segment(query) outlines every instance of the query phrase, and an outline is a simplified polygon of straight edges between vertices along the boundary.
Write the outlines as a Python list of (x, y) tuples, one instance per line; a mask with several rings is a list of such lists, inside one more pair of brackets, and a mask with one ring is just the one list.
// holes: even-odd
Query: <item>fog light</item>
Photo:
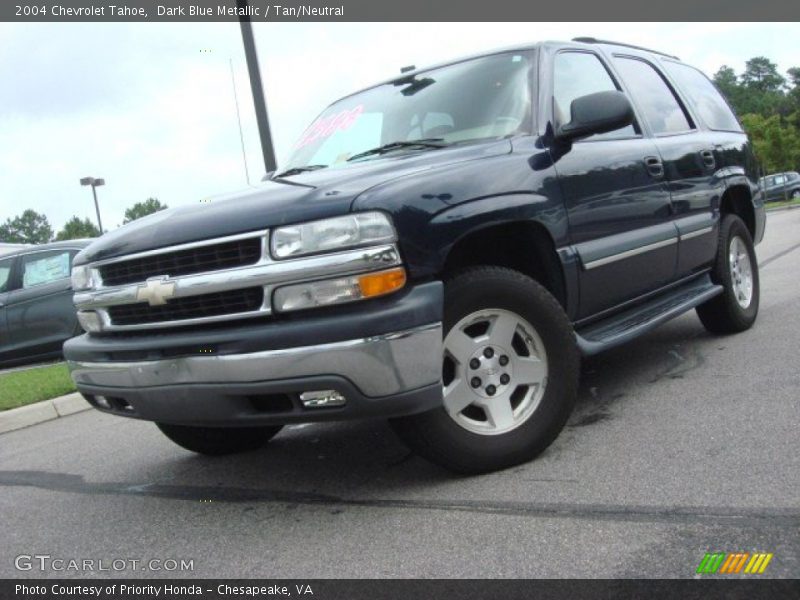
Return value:
[(106, 398), (106, 397), (99, 395), (95, 395), (94, 398), (95, 403), (100, 407), (107, 409), (111, 409), (111, 406), (109, 402)]
[(275, 291), (273, 304), (277, 311), (290, 311), (350, 302), (384, 295), (400, 289), (406, 284), (406, 273), (404, 268), (400, 267), (379, 272), (300, 284), (282, 287)]
[(84, 330), (88, 332), (99, 332), (102, 328), (102, 322), (98, 313), (94, 311), (78, 311), (77, 316), (79, 323)]
[(319, 390), (300, 393), (300, 400), (305, 408), (311, 408), (332, 407), (343, 406), (346, 402), (346, 398), (341, 394), (334, 390)]

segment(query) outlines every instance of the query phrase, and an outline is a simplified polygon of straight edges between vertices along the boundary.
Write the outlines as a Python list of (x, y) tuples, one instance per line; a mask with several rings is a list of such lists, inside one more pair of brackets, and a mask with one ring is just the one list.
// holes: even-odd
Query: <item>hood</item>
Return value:
[(270, 228), (286, 224), (337, 216), (349, 212), (356, 197), (365, 190), (390, 180), (446, 165), (509, 152), (512, 144), (507, 140), (397, 155), (353, 164), (343, 168), (322, 169), (286, 178), (266, 181), (255, 187), (181, 207), (165, 210), (134, 221), (104, 235), (77, 255), (74, 264), (81, 264), (169, 246)]

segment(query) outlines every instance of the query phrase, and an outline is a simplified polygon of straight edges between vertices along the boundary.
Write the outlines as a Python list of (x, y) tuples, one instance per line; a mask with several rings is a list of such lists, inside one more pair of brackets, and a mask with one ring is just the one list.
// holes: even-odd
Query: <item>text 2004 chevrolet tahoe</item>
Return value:
[(759, 306), (759, 279), (753, 245), (763, 237), (765, 218), (751, 146), (730, 108), (703, 74), (672, 57), (620, 44), (581, 39), (570, 43), (545, 43), (487, 54), (429, 69), (414, 70), (332, 103), (302, 135), (286, 165), (255, 189), (220, 202), (158, 213), (107, 234), (79, 254), (73, 276), (79, 318), (87, 333), (66, 343), (64, 351), (79, 391), (99, 410), (154, 421), (174, 442), (200, 453), (217, 454), (257, 448), (288, 423), (386, 416), (409, 446), (428, 459), (460, 472), (488, 471), (531, 459), (557, 438), (577, 398), (579, 357), (624, 342), (693, 307), (710, 332), (737, 332), (752, 326)]

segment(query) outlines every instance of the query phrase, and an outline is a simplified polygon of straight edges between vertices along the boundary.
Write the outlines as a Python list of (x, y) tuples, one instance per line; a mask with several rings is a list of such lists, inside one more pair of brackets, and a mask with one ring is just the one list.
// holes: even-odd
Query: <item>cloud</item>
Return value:
[[(104, 176), (108, 185), (98, 190), (105, 228), (121, 224), (125, 208), (152, 195), (172, 206), (197, 202), (201, 199), (246, 185), (243, 160), (232, 90), (229, 60), (233, 61), (244, 135), (246, 161), (252, 182), (258, 182), (264, 170), (238, 23), (57, 24), (0, 24), (0, 71), (4, 76), (0, 96), (0, 221), (31, 208), (46, 214), (56, 230), (73, 215), (95, 219), (91, 193), (77, 184), (80, 176)], [(343, 95), (393, 76), (405, 64), (423, 66), (499, 47), (587, 35), (649, 46), (674, 54), (712, 74), (724, 62), (740, 72), (747, 58), (765, 54), (784, 70), (796, 64), (797, 24), (671, 23), (255, 23), (254, 28), (277, 155), (284, 158), (301, 132), (326, 105)]]

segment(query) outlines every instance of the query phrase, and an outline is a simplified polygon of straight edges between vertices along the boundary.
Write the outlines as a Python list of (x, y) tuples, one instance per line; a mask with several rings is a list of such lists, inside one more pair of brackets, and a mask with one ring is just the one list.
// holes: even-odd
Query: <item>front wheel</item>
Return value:
[(193, 452), (206, 455), (223, 455), (256, 450), (264, 445), (281, 430), (281, 426), (220, 428), (176, 425), (161, 423), (155, 423), (158, 427), (171, 441), (184, 448)]
[(559, 434), (571, 412), (577, 395), (580, 363), (573, 330), (561, 306), (545, 288), (526, 275), (500, 267), (476, 267), (463, 272), (447, 282), (445, 288), (445, 333), (442, 372), (444, 406), (425, 413), (393, 420), (392, 425), (400, 437), (418, 454), (448, 469), (462, 473), (480, 473), (499, 469), (530, 460), (547, 448)]
[(757, 316), (760, 296), (759, 273), (753, 242), (749, 231), (743, 221), (737, 216), (730, 214), (724, 216), (720, 225), (718, 253), (711, 274), (712, 281), (723, 287), (723, 293), (709, 300), (697, 307), (696, 311), (702, 323), (709, 332), (722, 334), (741, 332), (751, 327)]

